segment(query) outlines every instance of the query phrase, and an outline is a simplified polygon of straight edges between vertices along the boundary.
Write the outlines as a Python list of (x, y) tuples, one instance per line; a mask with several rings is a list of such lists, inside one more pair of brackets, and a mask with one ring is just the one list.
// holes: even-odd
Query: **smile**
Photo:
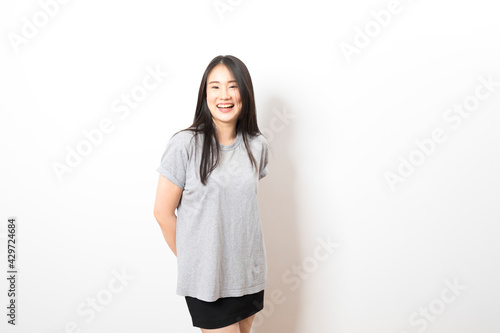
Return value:
[(222, 103), (216, 105), (218, 106), (216, 107), (221, 108), (233, 108), (234, 106), (234, 104)]
[(217, 104), (217, 108), (222, 112), (229, 112), (234, 108), (234, 104), (226, 103), (219, 103), (221, 104)]

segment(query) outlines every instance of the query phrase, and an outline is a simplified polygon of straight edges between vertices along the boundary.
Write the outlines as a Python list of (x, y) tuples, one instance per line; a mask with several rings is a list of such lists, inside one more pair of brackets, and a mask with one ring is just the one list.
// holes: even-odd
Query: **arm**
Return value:
[(156, 197), (154, 207), (154, 216), (158, 223), (162, 231), (164, 237), (168, 245), (177, 257), (176, 240), (176, 227), (177, 217), (175, 214), (175, 210), (180, 200), (183, 190), (162, 175), (160, 175), (158, 183)]

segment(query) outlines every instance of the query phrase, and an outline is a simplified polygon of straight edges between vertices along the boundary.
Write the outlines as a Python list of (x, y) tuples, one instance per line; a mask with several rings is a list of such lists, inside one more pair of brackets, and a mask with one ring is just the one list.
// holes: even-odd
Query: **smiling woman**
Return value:
[(218, 137), (219, 143), (224, 144), (223, 142), (234, 141), (235, 136), (232, 129), (235, 125), (242, 108), (242, 104), (237, 82), (233, 75), (224, 64), (218, 64), (211, 72), (208, 78), (207, 97), (207, 103), (217, 129), (219, 130)]
[(258, 182), (266, 176), (269, 157), (267, 140), (258, 129), (252, 81), (248, 70), (241, 60), (233, 56), (218, 56), (211, 61), (202, 77), (193, 125), (174, 134), (170, 139), (157, 170), (160, 174), (158, 183), (154, 213), (167, 243), (177, 257), (177, 295), (184, 296), (194, 326), (203, 329), (216, 329), (220, 333), (249, 332), (255, 315), (264, 308), (264, 290), (268, 283), (266, 254), (257, 199)]

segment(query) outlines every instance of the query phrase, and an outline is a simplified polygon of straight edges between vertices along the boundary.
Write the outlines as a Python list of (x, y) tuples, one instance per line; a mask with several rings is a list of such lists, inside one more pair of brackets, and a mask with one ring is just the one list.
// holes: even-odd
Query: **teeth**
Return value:
[(218, 107), (221, 108), (231, 108), (235, 105), (231, 104), (227, 105), (223, 105), (219, 104)]

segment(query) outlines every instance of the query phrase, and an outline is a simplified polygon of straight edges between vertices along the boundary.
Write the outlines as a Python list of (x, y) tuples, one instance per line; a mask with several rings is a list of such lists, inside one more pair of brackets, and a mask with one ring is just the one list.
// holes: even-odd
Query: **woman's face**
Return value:
[(207, 103), (215, 123), (219, 129), (221, 123), (227, 123), (223, 126), (230, 124), (235, 126), (242, 107), (240, 96), (239, 88), (234, 77), (225, 65), (219, 63), (210, 73), (207, 82)]

